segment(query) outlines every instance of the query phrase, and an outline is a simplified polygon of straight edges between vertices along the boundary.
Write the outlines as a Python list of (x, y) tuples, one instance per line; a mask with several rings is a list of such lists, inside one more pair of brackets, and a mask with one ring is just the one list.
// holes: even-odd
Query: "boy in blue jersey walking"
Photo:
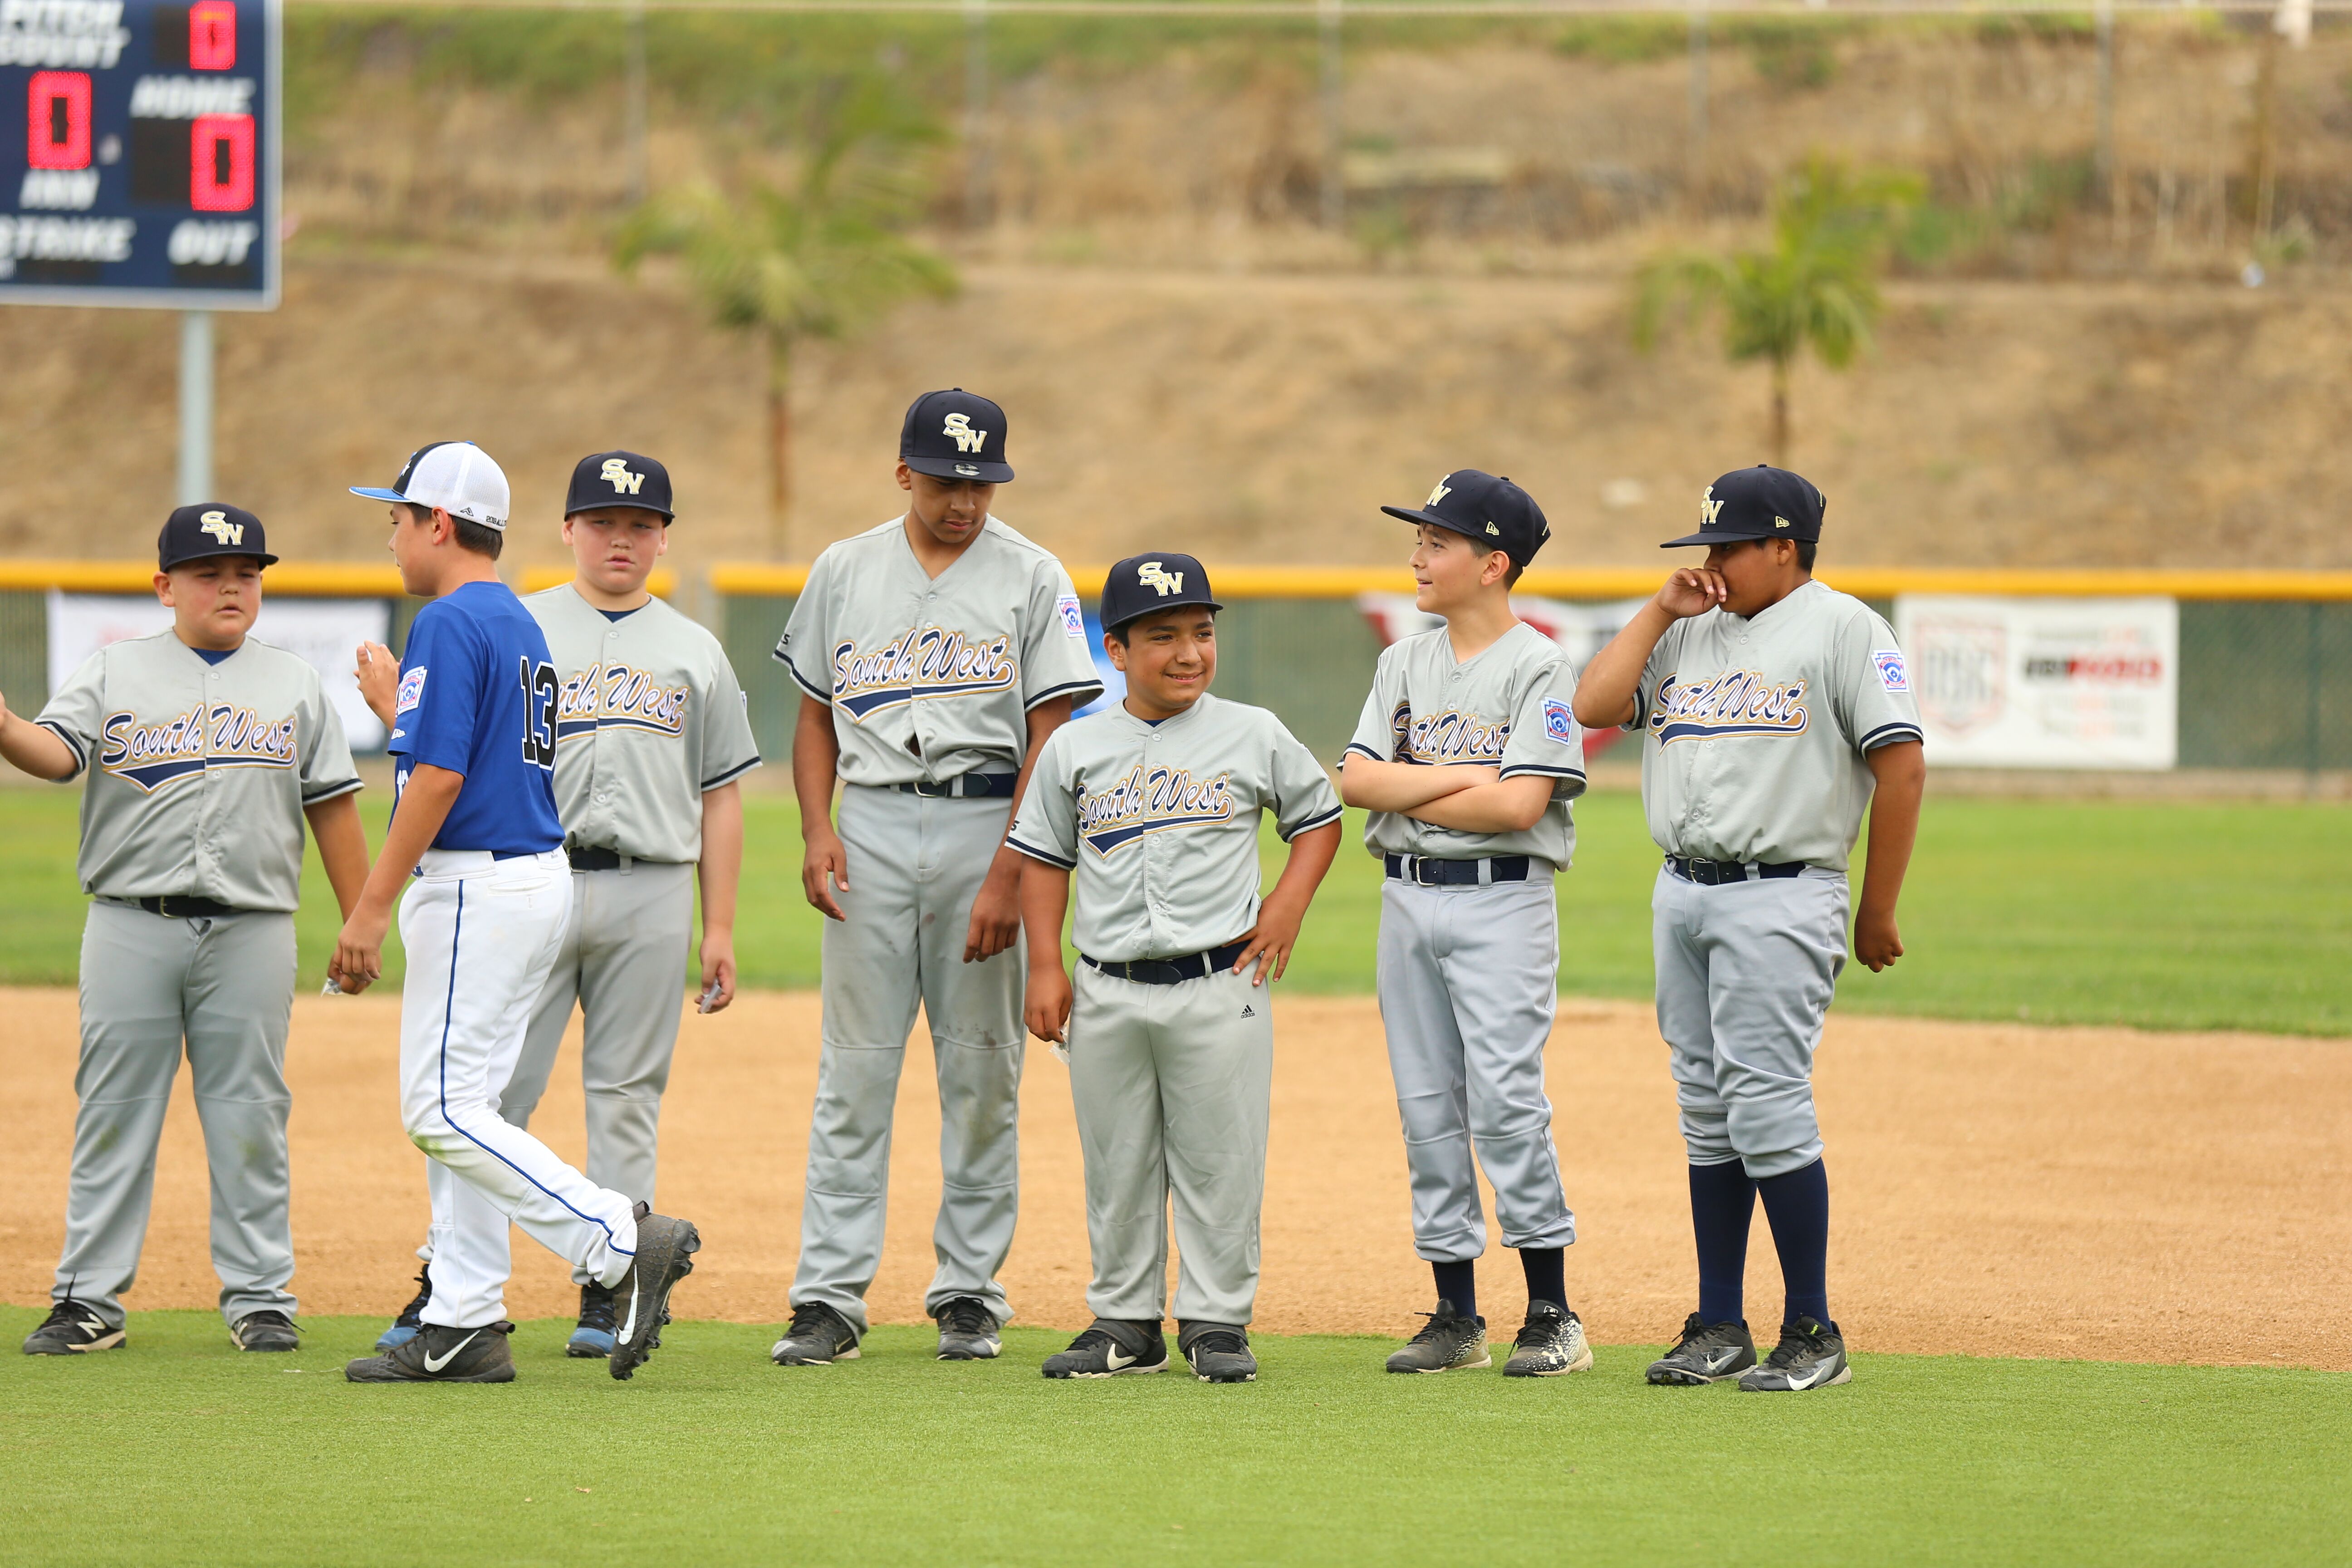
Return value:
[(381, 945), (403, 884), (399, 921), (408, 961), (402, 1009), (402, 1115), (408, 1135), (430, 1158), (432, 1296), (414, 1340), (346, 1366), (351, 1382), (509, 1382), (514, 1377), (502, 1292), (510, 1272), (509, 1221), (614, 1292), (616, 1328), (609, 1371), (626, 1380), (655, 1347), (671, 1289), (691, 1269), (697, 1229), (593, 1184), (498, 1112), (536, 1000), (551, 969), (571, 912), (571, 878), (553, 797), (555, 671), (543, 632), (494, 572), (509, 512), (509, 485), (499, 467), (472, 443), (439, 442), (418, 450), (390, 489), (354, 487), (354, 493), (392, 503), (392, 550), (407, 591), (430, 601), (414, 621), (395, 678), (381, 649), (361, 648), (362, 689), (389, 726), (396, 802), (384, 848), (341, 934), (329, 975), (346, 993), (381, 977)]

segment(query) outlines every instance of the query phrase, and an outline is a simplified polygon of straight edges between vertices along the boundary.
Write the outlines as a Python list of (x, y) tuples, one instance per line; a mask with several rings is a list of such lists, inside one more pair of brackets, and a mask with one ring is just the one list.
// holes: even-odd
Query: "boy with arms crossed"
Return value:
[[(1698, 1301), (1675, 1349), (1647, 1370), (1651, 1384), (1702, 1385), (1736, 1376), (1745, 1391), (1806, 1391), (1851, 1380), (1843, 1336), (1828, 1310), (1825, 1279), (1829, 1195), (1811, 1075), (1824, 1016), (1846, 954), (1847, 863), (1867, 805), (1873, 827), (1853, 950), (1874, 973), (1903, 955), (1894, 913), (1914, 840), (1925, 776), (1923, 737), (1904, 658), (1886, 623), (1864, 605), (1811, 578), (1825, 501), (1800, 475), (1761, 465), (1725, 475), (1706, 489), (1700, 530), (1664, 546), (1706, 548), (1702, 566), (1679, 569), (1589, 667), (1576, 702), (1581, 721), (1643, 729), (1643, 791), (1649, 828), (1665, 857), (1653, 897), (1658, 1019), (1677, 1087), (1698, 1262)], [(1786, 1295), (1779, 1345), (1759, 1366), (1743, 1313), (1744, 1265), (1753, 1211), (1760, 1194), (1781, 1264)]]
[[(583, 1016), (588, 1179), (604, 1187), (655, 1202), (657, 1123), (681, 1018), (681, 977), (692, 942), (698, 881), (704, 917), (699, 960), (703, 1013), (723, 1010), (734, 997), (733, 922), (743, 839), (739, 778), (761, 764), (740, 689), (717, 638), (648, 591), (647, 578), (667, 547), (673, 515), (670, 477), (658, 461), (617, 450), (581, 458), (570, 480), (562, 533), (576, 560), (575, 580), (521, 601), (546, 635), (558, 675), (554, 785), (572, 874), (572, 912), (552, 971), (539, 997), (513, 1076), (499, 1096), (499, 1115), (523, 1129), (545, 1089), (575, 1003)], [(607, 1357), (614, 1345), (614, 1296), (584, 1270), (574, 1269), (582, 1298), (567, 1355)], [(387, 1351), (415, 1334), (430, 1295), (430, 1252), (420, 1292), (377, 1343)], [(384, 664), (382, 696), (390, 710), (389, 651), (374, 648), (370, 660)]]
[(1512, 614), (1509, 589), (1549, 534), (1540, 509), (1509, 479), (1465, 469), (1444, 476), (1422, 510), (1382, 509), (1416, 527), (1416, 605), (1447, 623), (1384, 649), (1356, 733), (1342, 762), (1341, 795), (1370, 811), (1366, 843), (1385, 863), (1377, 982), (1412, 1178), (1415, 1251), (1433, 1265), (1438, 1300), (1424, 1328), (1386, 1363), (1391, 1373), (1437, 1373), (1491, 1365), (1473, 1273), (1487, 1240), (1473, 1157), (1494, 1186), (1505, 1246), (1519, 1249), (1529, 1304), (1505, 1375), (1562, 1375), (1592, 1365), (1580, 1320), (1565, 1300), (1563, 1249), (1576, 1238), (1552, 1141), (1541, 1058), (1554, 1018), (1559, 951), (1553, 875), (1570, 867), (1575, 837), (1568, 802), (1585, 789), (1581, 733), (1570, 713), (1576, 677), (1563, 651)]
[(219, 502), (178, 508), (162, 529), (154, 591), (174, 614), (172, 630), (114, 643), (87, 658), (30, 724), (0, 707), (0, 754), (27, 773), (64, 783), (88, 771), (78, 867), (83, 890), (92, 896), (79, 959), (81, 1047), (65, 1243), (48, 1318), (23, 1343), (26, 1354), (72, 1354), (117, 1348), (127, 1342), (121, 1294), (132, 1286), (147, 1226), (158, 1142), (184, 1041), (210, 1168), (212, 1256), (232, 1341), (241, 1352), (295, 1352), (287, 1127), (290, 1098), (282, 1074), (296, 966), (295, 926), (306, 817), (339, 902), (348, 915), (367, 876), (366, 847), (353, 797), (361, 786), (340, 720), (307, 662), (247, 635), (261, 606), (263, 569), (277, 561), (254, 514)]
[[(1204, 570), (1192, 556), (1157, 552), (1111, 567), (1099, 605), (1107, 651), (1129, 684), (1120, 706), (1070, 723), (1047, 741), (1009, 844), (1032, 859), (1021, 880), (1030, 967), (1024, 1012), (1030, 1033), (1058, 1045), (1068, 1064), (1085, 1162), (1095, 1322), (1042, 1368), (1048, 1379), (1159, 1372), (1169, 1364), (1162, 1330), (1171, 1196), (1180, 1256), (1178, 1352), (1205, 1383), (1255, 1382), (1257, 1367), (1246, 1337), (1256, 1289), (1273, 1047), (1270, 998), (1257, 989), (1283, 973), (1305, 912), (1339, 846), (1341, 807), (1318, 763), (1269, 711), (1213, 698), (1215, 602)], [(1259, 902), (1258, 817), (1270, 810), (1292, 852), (1274, 890)], [(1082, 957), (1074, 997), (1060, 947), (1073, 868), (1078, 876), (1076, 940)]]
[(792, 763), (803, 826), (805, 896), (827, 919), (822, 951), (823, 1033), (791, 1322), (770, 1353), (779, 1366), (823, 1365), (856, 1357), (882, 1247), (890, 1137), (898, 1075), (919, 1005), (933, 1040), (942, 1113), (942, 1197), (934, 1233), (938, 1268), (924, 1300), (940, 1328), (940, 1360), (992, 1359), (1012, 1310), (995, 1276), (1010, 1247), (1017, 1209), (1017, 1097), (1024, 1056), (1018, 889), (1022, 857), (1003, 842), (1044, 741), (1102, 688), (1087, 648), (1077, 599), (1059, 562), (989, 514), (996, 486), (1010, 481), (1003, 410), (958, 388), (919, 396), (905, 416), (896, 480), (911, 499), (905, 515), (830, 546), (817, 558), (775, 653), (803, 690)]
[[(572, 895), (552, 789), (558, 681), (543, 633), (494, 572), (508, 517), (509, 486), (500, 468), (472, 443), (441, 442), (419, 449), (390, 489), (354, 488), (354, 493), (391, 502), (391, 549), (408, 592), (430, 600), (412, 624), (402, 658), (388, 749), (396, 756), (395, 805), (384, 847), (341, 936), (330, 976), (350, 993), (381, 977), (381, 946), (397, 897), (407, 965), (402, 1009), (402, 1114), (409, 1136), (428, 1156), (434, 1273), (418, 1334), (385, 1352), (347, 1363), (351, 1382), (510, 1382), (515, 1375), (503, 1309), (510, 1221), (620, 1297), (611, 1374), (626, 1379), (655, 1347), (672, 1287), (692, 1268), (696, 1227), (591, 1182), (497, 1110), (569, 921)], [(382, 664), (362, 648), (362, 675), (381, 693)]]

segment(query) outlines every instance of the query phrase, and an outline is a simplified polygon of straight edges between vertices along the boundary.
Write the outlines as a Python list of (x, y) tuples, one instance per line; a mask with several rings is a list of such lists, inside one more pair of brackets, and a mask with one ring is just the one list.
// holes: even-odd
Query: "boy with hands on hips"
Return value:
[[(1215, 666), (1214, 602), (1204, 570), (1190, 556), (1159, 552), (1121, 562), (1108, 571), (1099, 612), (1108, 653), (1128, 681), (1121, 705), (1064, 725), (1045, 743), (1008, 843), (1029, 859), (1020, 894), (1028, 939), (1027, 1027), (1066, 1059), (1084, 1157), (1094, 1323), (1041, 1369), (1053, 1379), (1160, 1372), (1170, 1363), (1162, 1331), (1171, 1198), (1180, 1258), (1178, 1350), (1202, 1382), (1254, 1382), (1258, 1370), (1246, 1336), (1256, 1291), (1273, 1047), (1269, 982), (1282, 975), (1307, 909), (1339, 846), (1341, 807), (1318, 763), (1270, 712), (1209, 696)], [(1269, 810), (1292, 850), (1276, 888), (1259, 901), (1258, 818)], [(1075, 993), (1062, 965), (1061, 937), (1074, 869), (1078, 888), (1074, 936), (1082, 958)]]

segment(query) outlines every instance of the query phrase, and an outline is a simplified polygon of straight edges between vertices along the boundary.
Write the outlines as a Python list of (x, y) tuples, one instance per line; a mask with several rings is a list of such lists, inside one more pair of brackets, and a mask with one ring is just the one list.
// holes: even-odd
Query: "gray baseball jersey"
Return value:
[(293, 911), (298, 904), (304, 841), (302, 809), (361, 788), (343, 729), (312, 667), (297, 656), (252, 637), (219, 662), (211, 662), (167, 631), (111, 644), (90, 656), (54, 694), (36, 721), (64, 742), (89, 779), (82, 804), (79, 876), (84, 892), (106, 898), (198, 897), (248, 910)]
[(1015, 773), (1024, 758), (1027, 710), (1058, 696), (1082, 705), (1100, 692), (1077, 597), (1066, 573), (1051, 554), (991, 516), (964, 552), (934, 580), (917, 561), (899, 518), (826, 547), (814, 565), (774, 654), (811, 698), (832, 705), (840, 748), (839, 777), (855, 785), (943, 781), (971, 772)]
[(1875, 784), (1864, 755), (1880, 745), (1923, 738), (1905, 658), (1887, 623), (1859, 600), (1811, 581), (1752, 619), (1717, 609), (1675, 622), (1659, 641), (1643, 673), (1633, 729), (1643, 730), (1643, 785), (1648, 825), (1656, 843), (1669, 854), (1745, 862), (1802, 862), (1843, 871)]
[(523, 602), (547, 637), (557, 673), (555, 795), (568, 844), (665, 863), (694, 863), (700, 856), (701, 796), (761, 764), (740, 687), (716, 637), (658, 598), (616, 619), (592, 606), (569, 584), (528, 596)]
[(1232, 942), (1255, 923), (1261, 878), (1256, 833), (1261, 811), (1272, 811), (1283, 839), (1339, 819), (1342, 807), (1321, 767), (1270, 711), (1203, 694), (1190, 709), (1154, 726), (1118, 706), (1064, 725), (1045, 743), (1008, 842), (1037, 860), (1076, 870), (1075, 940), (1081, 952), (1106, 963), (1175, 957)]
[(1499, 856), (1528, 856), (1563, 870), (1571, 863), (1575, 833), (1569, 802), (1586, 788), (1581, 731), (1571, 712), (1576, 675), (1565, 653), (1550, 639), (1521, 622), (1473, 658), (1456, 661), (1445, 627), (1402, 639), (1381, 652), (1357, 731), (1345, 750), (1378, 760), (1435, 765), (1474, 764), (1497, 767), (1505, 779), (1532, 773), (1555, 778), (1551, 805), (1531, 828), (1513, 833), (1473, 834), (1431, 825), (1402, 814), (1372, 812), (1367, 823), (1366, 846), (1376, 854), (1394, 853), (1434, 859), (1471, 859)]

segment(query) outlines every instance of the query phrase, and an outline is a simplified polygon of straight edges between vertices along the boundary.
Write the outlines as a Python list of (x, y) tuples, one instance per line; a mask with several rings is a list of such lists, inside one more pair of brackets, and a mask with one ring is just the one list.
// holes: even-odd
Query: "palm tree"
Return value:
[(1774, 204), (1772, 247), (1725, 255), (1692, 249), (1664, 253), (1646, 263), (1638, 274), (1634, 329), (1635, 342), (1645, 352), (1654, 345), (1668, 313), (1679, 306), (1685, 317), (1719, 305), (1724, 316), (1724, 351), (1734, 362), (1762, 358), (1770, 362), (1772, 461), (1785, 468), (1790, 447), (1789, 382), (1791, 364), (1807, 346), (1831, 369), (1844, 369), (1869, 342), (1882, 304), (1876, 285), (1904, 212), (1920, 200), (1924, 189), (1916, 176), (1886, 171), (1853, 175), (1840, 163), (1815, 157), (1784, 184)]
[(772, 548), (781, 549), (791, 489), (791, 403), (793, 350), (802, 338), (841, 339), (860, 331), (910, 297), (950, 297), (958, 283), (951, 265), (903, 234), (922, 199), (924, 147), (942, 138), (937, 127), (880, 79), (844, 82), (814, 99), (793, 174), (782, 184), (750, 179), (737, 199), (709, 182), (659, 194), (625, 219), (615, 247), (615, 263), (632, 274), (648, 255), (675, 254), (714, 322), (754, 337), (766, 348)]

